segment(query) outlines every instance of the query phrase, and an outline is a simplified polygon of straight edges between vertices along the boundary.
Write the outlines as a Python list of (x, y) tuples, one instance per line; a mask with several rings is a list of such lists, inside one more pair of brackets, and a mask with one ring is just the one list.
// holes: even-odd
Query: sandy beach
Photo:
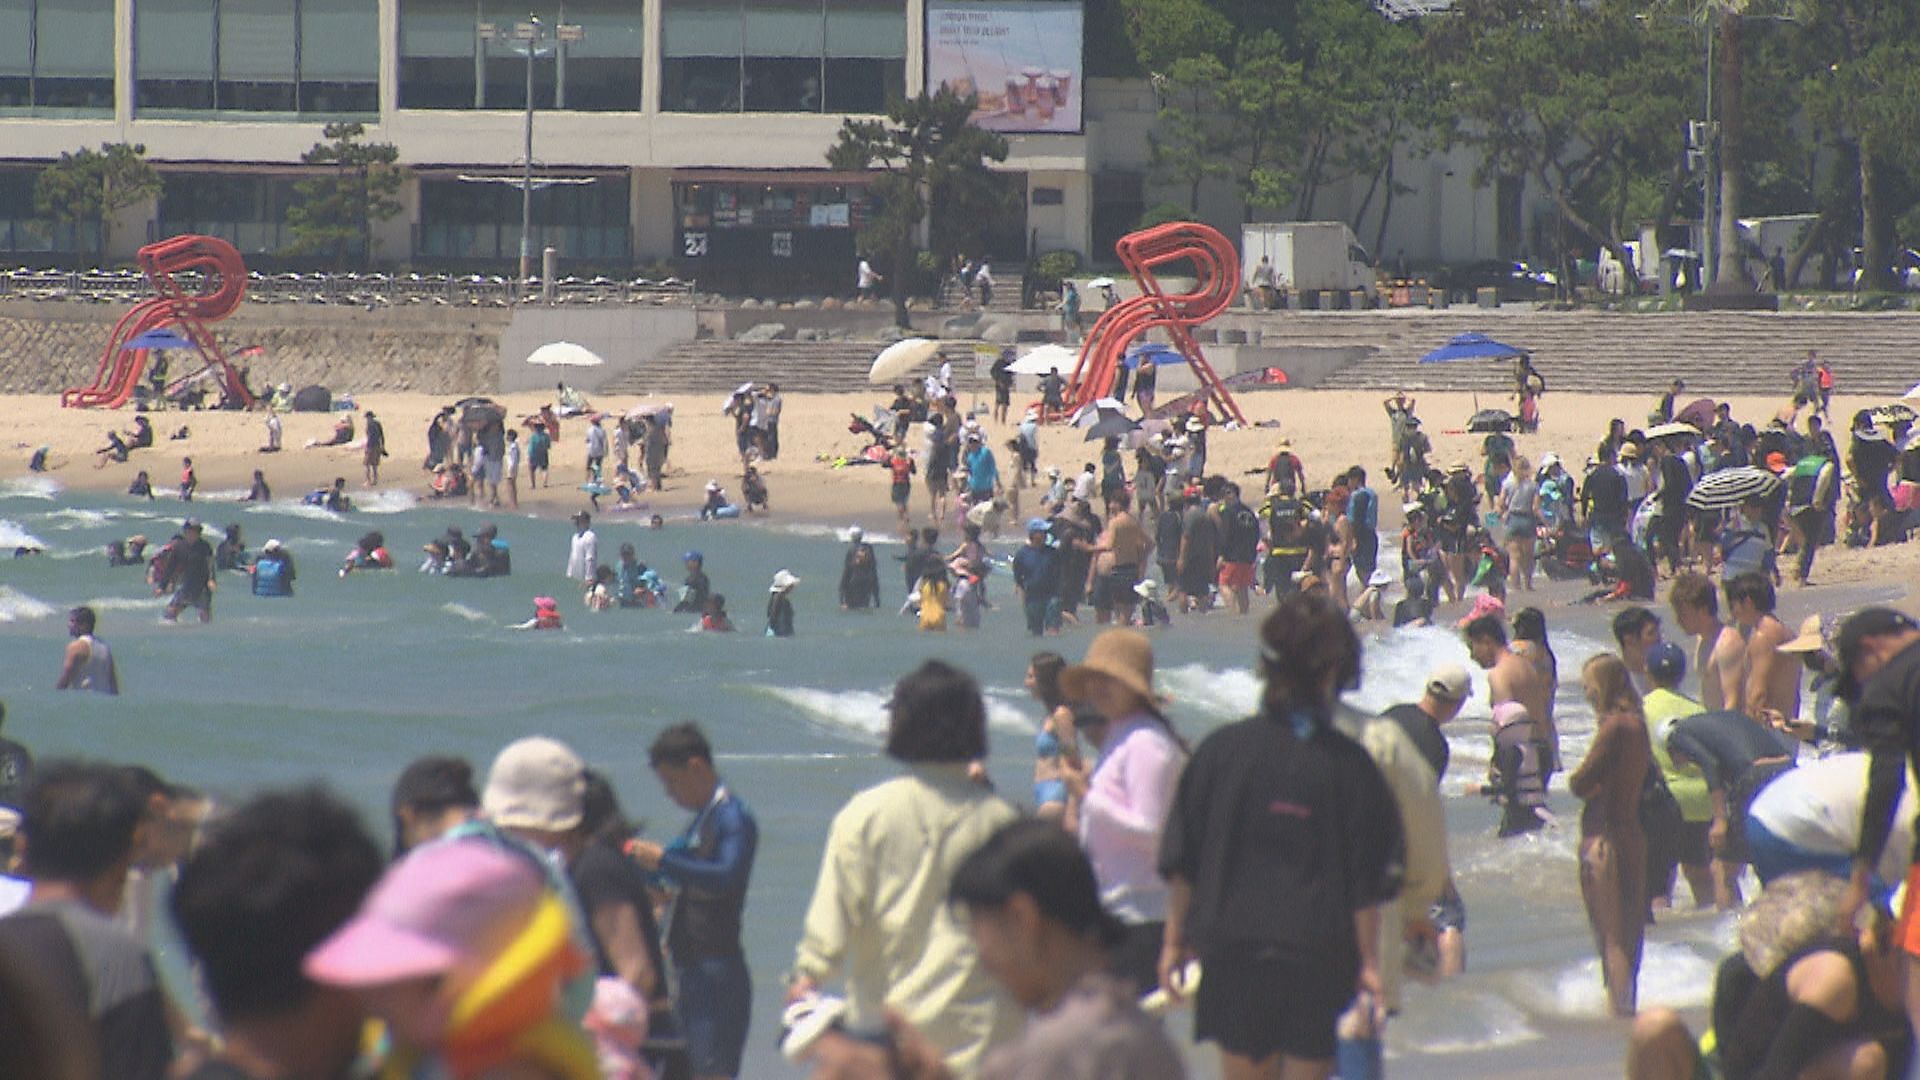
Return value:
[[(286, 413), (282, 453), (263, 455), (264, 415), (257, 412), (165, 412), (153, 414), (157, 444), (126, 463), (95, 467), (108, 430), (130, 426), (132, 412), (62, 408), (53, 396), (0, 396), (0, 414), (8, 417), (0, 478), (23, 476), (34, 447), (50, 446), (51, 476), (66, 488), (123, 492), (137, 471), (145, 468), (162, 500), (177, 488), (182, 457), (193, 457), (203, 502), (238, 498), (261, 468), (278, 498), (294, 497), (343, 475), (354, 492), (364, 492), (360, 449), (301, 447), (330, 434), (332, 414)], [(763, 464), (775, 519), (891, 530), (895, 523), (885, 472), (876, 466), (834, 467), (832, 461), (855, 455), (867, 442), (846, 429), (851, 414), (865, 415), (889, 397), (878, 387), (873, 393), (786, 395), (780, 460)], [(1366, 466), (1383, 489), (1389, 435), (1379, 393), (1285, 390), (1244, 394), (1240, 400), (1251, 424), (1278, 423), (1210, 434), (1211, 468), (1232, 477), (1265, 466), (1280, 438), (1290, 439), (1315, 485), (1356, 464)], [(671, 400), (676, 408), (667, 490), (646, 495), (646, 511), (682, 517), (698, 509), (707, 480), (717, 480), (738, 496), (739, 467), (730, 423), (717, 396), (595, 399), (594, 408), (617, 414), (645, 401)], [(1520, 451), (1535, 461), (1550, 450), (1577, 470), (1614, 416), (1636, 425), (1653, 403), (1651, 394), (1556, 394), (1545, 397), (1540, 431), (1515, 437)], [(428, 422), (450, 397), (395, 393), (360, 396), (359, 409), (376, 413), (385, 426), (391, 453), (382, 470), (382, 488), (429, 497), (428, 474), (420, 469)], [(1419, 396), (1418, 411), (1434, 444), (1434, 462), (1479, 461), (1480, 436), (1464, 432), (1465, 420), (1478, 408), (1512, 404), (1483, 395), (1436, 393)], [(554, 486), (520, 490), (520, 512), (558, 517), (584, 507), (584, 420), (566, 420), (554, 452)], [(1815, 576), (1819, 585), (1910, 579), (1920, 566), (1920, 544), (1872, 549), (1829, 548), (1821, 553)], [(1057, 426), (1043, 429), (1041, 461), (1072, 474), (1098, 454), (1076, 430)], [(1762, 423), (1784, 403), (1778, 398), (1730, 398), (1735, 418)], [(496, 395), (516, 422), (550, 400), (549, 394)], [(1884, 401), (1873, 397), (1840, 397), (1832, 403), (1836, 419)], [(998, 448), (1013, 435), (1011, 428), (988, 425)], [(916, 521), (926, 513), (923, 489), (915, 490)], [(1388, 497), (1383, 518), (1395, 524), (1399, 507)], [(184, 425), (188, 438), (168, 438)]]

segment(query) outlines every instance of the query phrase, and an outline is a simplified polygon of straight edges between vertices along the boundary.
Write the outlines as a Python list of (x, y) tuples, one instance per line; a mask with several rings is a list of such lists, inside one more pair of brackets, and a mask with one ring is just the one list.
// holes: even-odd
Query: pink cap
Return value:
[(354, 917), (306, 956), (305, 973), (317, 982), (341, 986), (371, 986), (444, 973), (483, 947), (501, 922), (529, 913), (544, 889), (544, 878), (531, 862), (476, 838), (435, 843), (421, 848), (390, 868)]
[(1486, 593), (1481, 593), (1476, 597), (1472, 609), (1459, 621), (1458, 626), (1463, 629), (1474, 620), (1486, 615), (1494, 615), (1504, 618), (1505, 614), (1504, 602), (1499, 598)]

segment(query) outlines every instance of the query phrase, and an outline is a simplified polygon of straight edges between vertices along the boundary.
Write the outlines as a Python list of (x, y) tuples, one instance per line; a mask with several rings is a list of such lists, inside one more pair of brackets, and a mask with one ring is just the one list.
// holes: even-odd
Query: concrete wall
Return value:
[[(497, 388), (505, 392), (548, 388), (562, 380), (585, 391), (595, 391), (608, 382), (645, 364), (646, 360), (670, 345), (695, 338), (697, 314), (693, 307), (598, 309), (524, 306), (514, 311), (511, 322), (499, 339)], [(547, 367), (525, 364), (525, 358), (541, 345), (563, 340), (584, 346), (607, 361), (599, 367)]]

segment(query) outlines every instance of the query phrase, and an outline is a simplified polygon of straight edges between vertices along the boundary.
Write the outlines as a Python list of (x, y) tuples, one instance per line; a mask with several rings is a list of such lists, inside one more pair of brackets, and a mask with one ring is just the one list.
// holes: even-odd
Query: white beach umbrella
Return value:
[(1047, 344), (1039, 346), (1016, 359), (1007, 369), (1012, 373), (1022, 375), (1044, 376), (1056, 368), (1064, 372), (1071, 372), (1078, 360), (1078, 350), (1060, 344)]
[(561, 341), (543, 345), (527, 357), (526, 363), (543, 366), (572, 366), (577, 367), (600, 366), (606, 363), (601, 357), (583, 346), (574, 343)]
[(915, 337), (902, 339), (888, 346), (877, 355), (869, 372), (869, 382), (876, 385), (890, 383), (932, 359), (939, 351), (940, 343), (936, 340)]

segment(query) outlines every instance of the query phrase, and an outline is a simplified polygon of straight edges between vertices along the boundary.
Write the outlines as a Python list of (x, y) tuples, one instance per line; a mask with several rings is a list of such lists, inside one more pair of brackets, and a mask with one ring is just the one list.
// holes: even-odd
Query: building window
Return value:
[(136, 0), (135, 70), (138, 106), (147, 112), (211, 110), (287, 114), (347, 115), (377, 112), (378, 38), (377, 8), (371, 0)]
[(295, 201), (294, 189), (297, 179), (290, 176), (243, 175), (216, 175), (197, 173), (165, 174), (158, 207), (156, 234), (163, 236), (187, 234), (210, 235), (228, 240), (245, 256), (273, 256), (284, 250), (293, 238), (285, 225), (288, 207)]
[[(517, 184), (471, 183), (451, 178), (425, 177), (420, 182), (420, 223), (416, 236), (416, 256), (426, 259), (511, 260), (518, 257), (521, 196)], [(535, 190), (532, 202), (533, 248), (554, 247), (563, 260), (601, 264), (625, 264), (630, 258), (630, 184), (626, 174), (565, 178)]]
[[(515, 25), (534, 13), (550, 28), (564, 23), (580, 26), (584, 38), (576, 42), (546, 42), (534, 60), (534, 107), (585, 111), (636, 111), (640, 109), (644, 36), (643, 12), (638, 0), (550, 0), (531, 6), (512, 0), (401, 0), (400, 107), (411, 109), (525, 109), (527, 58), (510, 36)], [(482, 42), (477, 27), (490, 22), (503, 37)]]
[(114, 0), (0, 0), (0, 110), (43, 109), (110, 112), (114, 104)]
[(882, 112), (889, 98), (905, 94), (905, 12), (902, 0), (664, 0), (662, 110), (684, 112)]

